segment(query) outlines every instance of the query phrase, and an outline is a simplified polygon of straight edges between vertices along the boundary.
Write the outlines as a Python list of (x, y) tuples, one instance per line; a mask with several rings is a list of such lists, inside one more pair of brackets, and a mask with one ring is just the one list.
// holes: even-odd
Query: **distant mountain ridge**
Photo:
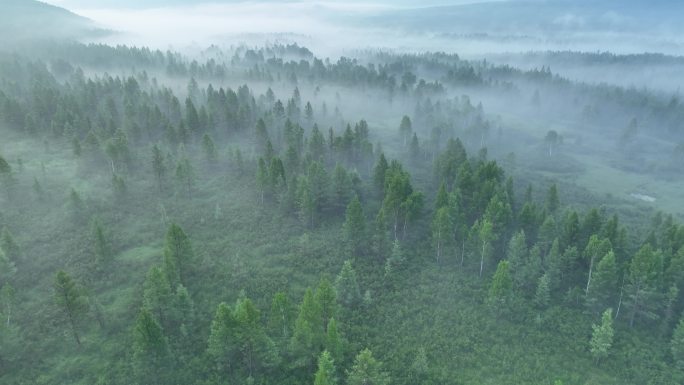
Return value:
[(22, 42), (30, 40), (76, 39), (97, 33), (101, 34), (103, 30), (99, 29), (94, 22), (84, 17), (75, 14), (63, 8), (33, 0), (1, 0), (0, 5), (0, 42), (8, 43), (15, 42)]
[(511, 0), (417, 8), (409, 10), (399, 10), (374, 18), (373, 21), (383, 26), (391, 26), (413, 31), (466, 32), (510, 33), (521, 34), (545, 31), (552, 31), (561, 33), (594, 31), (619, 32), (632, 32), (668, 29), (681, 30), (681, 16), (684, 12), (684, 2), (668, 0), (600, 0)]

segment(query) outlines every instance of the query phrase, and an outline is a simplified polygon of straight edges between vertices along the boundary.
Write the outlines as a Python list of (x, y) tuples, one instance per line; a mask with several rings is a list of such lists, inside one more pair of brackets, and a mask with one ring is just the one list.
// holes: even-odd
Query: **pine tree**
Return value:
[(323, 277), (320, 281), (318, 286), (315, 291), (314, 298), (321, 315), (321, 324), (324, 331), (327, 330), (327, 327), (329, 320), (337, 315), (337, 294), (334, 287), (327, 277)]
[(597, 259), (604, 255), (611, 250), (610, 242), (609, 240), (601, 241), (597, 235), (592, 235), (589, 240), (584, 252), (584, 257), (589, 260), (589, 269), (587, 282), (585, 290), (585, 293), (588, 293), (592, 278), (594, 266), (597, 261)]
[(187, 283), (187, 277), (193, 268), (193, 265), (196, 261), (189, 238), (176, 223), (170, 225), (166, 235), (164, 251), (164, 270), (171, 285), (174, 286), (179, 283)]
[(237, 324), (235, 334), (238, 345), (238, 349), (241, 353), (244, 370), (248, 378), (253, 378), (257, 375), (263, 375), (266, 370), (273, 365), (275, 352), (272, 341), (266, 335), (260, 323), (260, 313), (249, 298), (242, 298), (237, 301), (234, 312), (234, 318)]
[(0, 291), (0, 312), (6, 320), (6, 327), (9, 328), (11, 324), (11, 319), (13, 311), (13, 307), (15, 302), (15, 291), (13, 287), (8, 283), (4, 283)]
[(386, 219), (384, 212), (381, 208), (376, 216), (374, 223), (372, 238), (372, 251), (375, 253), (377, 260), (381, 261), (387, 258), (391, 248)]
[(339, 301), (341, 304), (349, 309), (353, 309), (360, 304), (361, 299), (361, 295), (356, 273), (352, 266), (351, 261), (347, 260), (344, 263), (340, 273), (336, 280), (336, 289)]
[(60, 270), (55, 274), (54, 290), (55, 302), (64, 314), (74, 336), (75, 340), (79, 346), (81, 343), (78, 331), (78, 325), (82, 318), (86, 313), (88, 309), (87, 297), (84, 295), (83, 291), (66, 272)]
[(177, 163), (175, 176), (180, 186), (186, 189), (188, 198), (192, 198), (192, 189), (195, 183), (196, 176), (194, 169), (191, 164), (187, 157), (182, 159)]
[(0, 283), (4, 283), (9, 281), (13, 277), (17, 270), (15, 265), (13, 261), (8, 258), (8, 257), (2, 248), (0, 248)]
[(553, 184), (549, 189), (547, 194), (546, 203), (546, 207), (549, 212), (553, 214), (557, 211), (560, 206), (560, 201), (559, 201), (557, 185)]
[(654, 297), (654, 285), (658, 278), (660, 269), (662, 269), (660, 255), (652, 248), (651, 244), (647, 243), (638, 251), (632, 259), (629, 268), (628, 280), (630, 289), (629, 302), (631, 302), (630, 327), (633, 326), (637, 315), (643, 315), (649, 318), (657, 318), (657, 314), (653, 311), (656, 304)]
[(143, 304), (155, 317), (160, 324), (165, 326), (169, 325), (167, 312), (171, 306), (172, 292), (168, 279), (160, 267), (152, 266), (148, 272), (143, 287)]
[(351, 369), (347, 373), (347, 385), (390, 385), (390, 379), (387, 373), (382, 370), (382, 363), (376, 360), (369, 349), (364, 349), (356, 356)]
[(268, 322), (268, 327), (271, 334), (282, 347), (282, 342), (290, 338), (292, 331), (292, 326), (294, 318), (294, 310), (287, 296), (284, 292), (279, 292), (274, 295), (271, 305)]
[(312, 369), (314, 360), (319, 351), (324, 341), (324, 331), (321, 320), (321, 310), (318, 302), (315, 300), (313, 291), (310, 288), (306, 290), (295, 324), (293, 335), (290, 344), (290, 349), (294, 358), (294, 367)]
[(22, 257), (22, 250), (18, 243), (14, 239), (12, 234), (7, 227), (3, 227), (2, 231), (0, 234), (0, 249), (4, 251), (7, 258), (11, 261), (18, 262)]
[(590, 341), (590, 351), (598, 364), (602, 358), (603, 359), (607, 357), (612, 346), (614, 333), (613, 326), (612, 309), (608, 308), (602, 315), (602, 321), (600, 325), (596, 324), (592, 325), (592, 337)]
[(414, 132), (411, 140), (409, 152), (411, 161), (415, 163), (419, 161), (421, 155), (421, 151), (418, 138), (416, 134)]
[(449, 200), (449, 194), (447, 191), (446, 184), (444, 180), (440, 183), (440, 185), (437, 192), (435, 202), (435, 211), (437, 211), (441, 208), (444, 207), (448, 207), (450, 203)]
[(493, 277), (488, 296), (488, 301), (491, 303), (504, 303), (510, 294), (512, 284), (509, 272), (509, 263), (505, 260), (501, 260), (498, 265), (495, 273)]
[(152, 166), (157, 182), (160, 193), (163, 191), (163, 181), (167, 171), (166, 166), (163, 155), (160, 149), (157, 145), (154, 145), (152, 149)]
[(672, 357), (676, 367), (684, 371), (684, 315), (680, 320), (675, 329), (671, 341), (671, 349)]
[(403, 116), (399, 127), (399, 131), (402, 138), (404, 147), (406, 147), (408, 140), (411, 135), (412, 131), (412, 126), (411, 119), (407, 116)]
[(202, 148), (207, 161), (207, 162), (212, 163), (216, 163), (218, 160), (218, 154), (215, 143), (209, 134), (205, 133), (202, 138)]
[(617, 289), (618, 273), (618, 269), (616, 263), (615, 254), (610, 250), (598, 263), (593, 274), (593, 279), (587, 293), (586, 303), (589, 311), (598, 313), (602, 307), (604, 310), (611, 302)]
[(173, 326), (173, 331), (182, 339), (188, 339), (192, 334), (195, 328), (195, 305), (187, 289), (182, 284), (178, 284), (172, 300), (172, 307), (170, 316)]
[(14, 183), (14, 181), (12, 173), (12, 169), (9, 163), (0, 155), (0, 182), (6, 190), (7, 197), (9, 198), (11, 194), (11, 189)]
[(548, 275), (544, 273), (539, 279), (535, 296), (535, 303), (538, 307), (543, 309), (547, 307), (550, 301), (550, 284)]
[(330, 353), (326, 350), (324, 350), (318, 359), (318, 368), (315, 374), (314, 379), (314, 385), (333, 385), (337, 384), (337, 381), (335, 373), (334, 361)]
[(217, 308), (216, 312), (211, 324), (210, 335), (208, 340), (207, 353), (212, 360), (217, 371), (224, 374), (229, 374), (235, 366), (239, 352), (239, 347), (236, 334), (237, 322), (229, 305), (225, 303), (220, 303)]
[(333, 317), (328, 322), (326, 335), (324, 347), (328, 351), (335, 362), (342, 362), (343, 358), (343, 342), (338, 330), (337, 323)]
[(450, 213), (449, 207), (442, 207), (436, 211), (432, 224), (432, 239), (436, 254), (437, 263), (440, 264), (443, 256), (448, 253), (452, 246), (453, 241), (454, 225)]
[(171, 360), (167, 339), (164, 335), (162, 328), (149, 311), (143, 307), (139, 314), (134, 328), (133, 345), (133, 358), (135, 371), (140, 383), (149, 384), (166, 384), (170, 378)]
[(259, 189), (260, 193), (260, 202), (263, 206), (267, 192), (270, 192), (269, 188), (270, 186), (270, 182), (269, 173), (264, 159), (260, 157), (258, 161), (256, 179), (257, 185)]
[(94, 259), (99, 269), (105, 268), (111, 261), (113, 256), (111, 245), (104, 232), (104, 230), (100, 222), (96, 220), (93, 222), (92, 229), (92, 236)]
[(359, 256), (365, 254), (366, 250), (366, 228), (365, 219), (362, 206), (356, 194), (347, 207), (345, 221), (343, 225), (343, 229), (345, 237), (346, 248), (355, 256)]
[(389, 165), (385, 156), (381, 151), (378, 160), (374, 168), (373, 181), (376, 190), (380, 196), (384, 195), (385, 191), (386, 177), (387, 170), (389, 169)]

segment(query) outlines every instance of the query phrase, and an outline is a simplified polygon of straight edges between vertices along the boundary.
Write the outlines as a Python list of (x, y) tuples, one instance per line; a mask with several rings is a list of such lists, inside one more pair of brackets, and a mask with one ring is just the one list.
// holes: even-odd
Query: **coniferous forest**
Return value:
[[(0, 49), (0, 384), (264, 384), (366, 385), (513, 384), (584, 385), (684, 384), (684, 229), (679, 191), (684, 163), (684, 106), (676, 95), (659, 90), (577, 80), (542, 66), (529, 69), (436, 51), (357, 50), (352, 54), (324, 56), (296, 42), (212, 45), (193, 52), (91, 42), (70, 38), (12, 40), (9, 36)], [(681, 56), (593, 54), (549, 51), (549, 60), (627, 67), (655, 62), (681, 67)], [(628, 179), (640, 187), (616, 193)]]

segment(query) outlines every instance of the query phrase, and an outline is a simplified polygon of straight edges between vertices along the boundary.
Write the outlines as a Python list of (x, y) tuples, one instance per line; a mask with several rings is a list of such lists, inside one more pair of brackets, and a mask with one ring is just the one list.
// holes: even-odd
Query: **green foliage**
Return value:
[(160, 267), (153, 266), (147, 274), (143, 287), (143, 301), (144, 307), (150, 311), (161, 325), (169, 325), (169, 320), (168, 313), (171, 307), (172, 295), (172, 290), (168, 280), (167, 276)]
[(337, 381), (335, 373), (335, 369), (332, 358), (330, 354), (327, 350), (324, 350), (318, 359), (318, 368), (315, 374), (314, 379), (314, 385), (333, 385), (337, 384)]
[(290, 345), (290, 349), (294, 358), (293, 366), (300, 368), (311, 368), (316, 357), (323, 342), (324, 330), (322, 323), (322, 314), (319, 302), (315, 300), (313, 290), (307, 289), (302, 303), (299, 309), (299, 313), (295, 322), (294, 330)]
[(612, 309), (610, 308), (603, 313), (600, 326), (596, 324), (592, 325), (592, 336), (590, 342), (590, 350), (597, 363), (602, 359), (604, 359), (608, 356), (613, 343), (614, 334)]
[(437, 263), (440, 263), (443, 255), (449, 253), (453, 242), (454, 225), (451, 217), (449, 207), (442, 207), (436, 211), (432, 224), (432, 237), (434, 246), (436, 253)]
[(140, 383), (151, 384), (165, 384), (170, 380), (171, 358), (167, 340), (160, 325), (146, 308), (142, 308), (135, 324), (133, 334), (133, 359), (136, 376)]
[(534, 301), (537, 306), (543, 309), (547, 307), (550, 301), (550, 284), (548, 275), (544, 274), (539, 278), (535, 295)]
[(166, 234), (164, 250), (164, 270), (171, 285), (175, 285), (179, 283), (186, 283), (189, 276), (193, 270), (196, 259), (189, 239), (182, 229), (176, 224), (171, 224)]
[(60, 310), (64, 315), (67, 322), (74, 336), (75, 341), (79, 346), (81, 343), (79, 333), (79, 324), (87, 312), (89, 307), (87, 299), (83, 292), (83, 289), (78, 286), (68, 273), (61, 270), (56, 273), (54, 283), (54, 298), (56, 303)]
[(339, 303), (350, 309), (356, 308), (360, 303), (361, 299), (361, 295), (356, 272), (353, 268), (350, 260), (345, 261), (341, 270), (336, 280), (336, 290)]
[(387, 385), (391, 382), (389, 376), (382, 368), (382, 363), (376, 360), (373, 356), (370, 350), (367, 348), (358, 353), (351, 368), (347, 374), (347, 385)]
[(335, 318), (330, 318), (327, 325), (327, 329), (324, 347), (327, 352), (329, 352), (331, 358), (336, 362), (341, 363), (344, 357), (343, 356), (344, 350), (342, 337), (340, 336)]
[(671, 347), (671, 352), (673, 360), (677, 368), (684, 371), (684, 317), (682, 317), (676, 327), (673, 334), (670, 345)]
[(351, 253), (351, 255), (356, 256), (363, 255), (366, 251), (366, 224), (362, 206), (357, 196), (353, 197), (346, 210), (345, 221), (343, 225), (343, 229), (345, 237), (346, 247)]
[(505, 302), (511, 293), (512, 282), (509, 271), (509, 263), (505, 260), (499, 261), (499, 263), (493, 277), (488, 296), (488, 300), (493, 303)]

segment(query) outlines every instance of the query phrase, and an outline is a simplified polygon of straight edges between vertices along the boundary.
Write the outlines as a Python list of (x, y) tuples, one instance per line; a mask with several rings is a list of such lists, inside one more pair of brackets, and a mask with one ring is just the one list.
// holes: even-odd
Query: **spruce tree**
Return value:
[(364, 349), (356, 356), (351, 369), (347, 373), (347, 385), (390, 385), (390, 379), (387, 373), (382, 370), (382, 363), (376, 360), (369, 349)]
[(339, 332), (335, 318), (331, 318), (328, 323), (325, 341), (324, 348), (328, 351), (335, 362), (341, 363), (343, 359), (343, 345), (342, 338), (339, 333)]
[(79, 345), (81, 344), (78, 325), (88, 310), (88, 305), (87, 298), (84, 294), (82, 289), (74, 281), (68, 273), (61, 270), (55, 274), (54, 289), (54, 294), (56, 303), (64, 315), (74, 336), (75, 341)]
[(603, 313), (600, 326), (596, 324), (592, 325), (592, 337), (590, 341), (590, 350), (592, 355), (598, 364), (602, 358), (603, 359), (607, 357), (612, 346), (614, 334), (613, 326), (612, 309), (610, 308)]
[(162, 328), (149, 311), (143, 307), (140, 312), (136, 321), (134, 329), (133, 342), (133, 354), (134, 368), (138, 379), (140, 383), (149, 384), (166, 384), (170, 380), (171, 358), (167, 340), (163, 332)]
[(509, 272), (509, 263), (505, 260), (501, 260), (498, 265), (495, 273), (493, 277), (488, 296), (488, 301), (491, 303), (504, 303), (510, 294), (512, 284)]
[(365, 254), (366, 250), (366, 224), (362, 206), (357, 196), (354, 197), (347, 207), (346, 212), (345, 221), (343, 225), (346, 247), (353, 256), (359, 256)]
[(320, 355), (318, 359), (318, 368), (314, 376), (314, 385), (336, 385), (337, 381), (335, 373), (336, 370), (334, 365), (334, 361), (330, 354), (326, 349)]
[(318, 286), (315, 291), (314, 298), (317, 304), (317, 308), (319, 309), (321, 317), (321, 324), (324, 331), (327, 330), (327, 327), (329, 320), (337, 315), (337, 294), (335, 288), (327, 277), (323, 277), (320, 281)]
[(174, 286), (179, 283), (187, 283), (187, 277), (193, 269), (193, 266), (196, 261), (192, 247), (189, 239), (182, 229), (175, 223), (170, 225), (169, 229), (166, 234), (164, 250), (164, 270), (167, 275), (170, 284)]
[(221, 302), (218, 306), (210, 327), (210, 334), (207, 346), (207, 353), (213, 362), (216, 370), (220, 373), (226, 375), (230, 373), (235, 367), (235, 363), (238, 359), (239, 349), (238, 341), (236, 331), (238, 324), (229, 305)]
[(673, 360), (676, 367), (684, 371), (684, 316), (682, 316), (673, 333), (670, 345)]
[(437, 264), (440, 264), (444, 255), (448, 254), (451, 250), (453, 242), (454, 225), (450, 213), (449, 207), (442, 207), (435, 212), (432, 224), (432, 239), (436, 255)]
[(171, 307), (172, 299), (172, 290), (167, 277), (160, 267), (152, 266), (148, 272), (143, 287), (143, 304), (155, 317), (160, 324), (165, 326), (169, 325), (167, 314)]
[(336, 280), (336, 289), (339, 302), (348, 309), (353, 309), (360, 304), (361, 299), (361, 295), (356, 273), (352, 266), (351, 261), (345, 261), (341, 270)]

